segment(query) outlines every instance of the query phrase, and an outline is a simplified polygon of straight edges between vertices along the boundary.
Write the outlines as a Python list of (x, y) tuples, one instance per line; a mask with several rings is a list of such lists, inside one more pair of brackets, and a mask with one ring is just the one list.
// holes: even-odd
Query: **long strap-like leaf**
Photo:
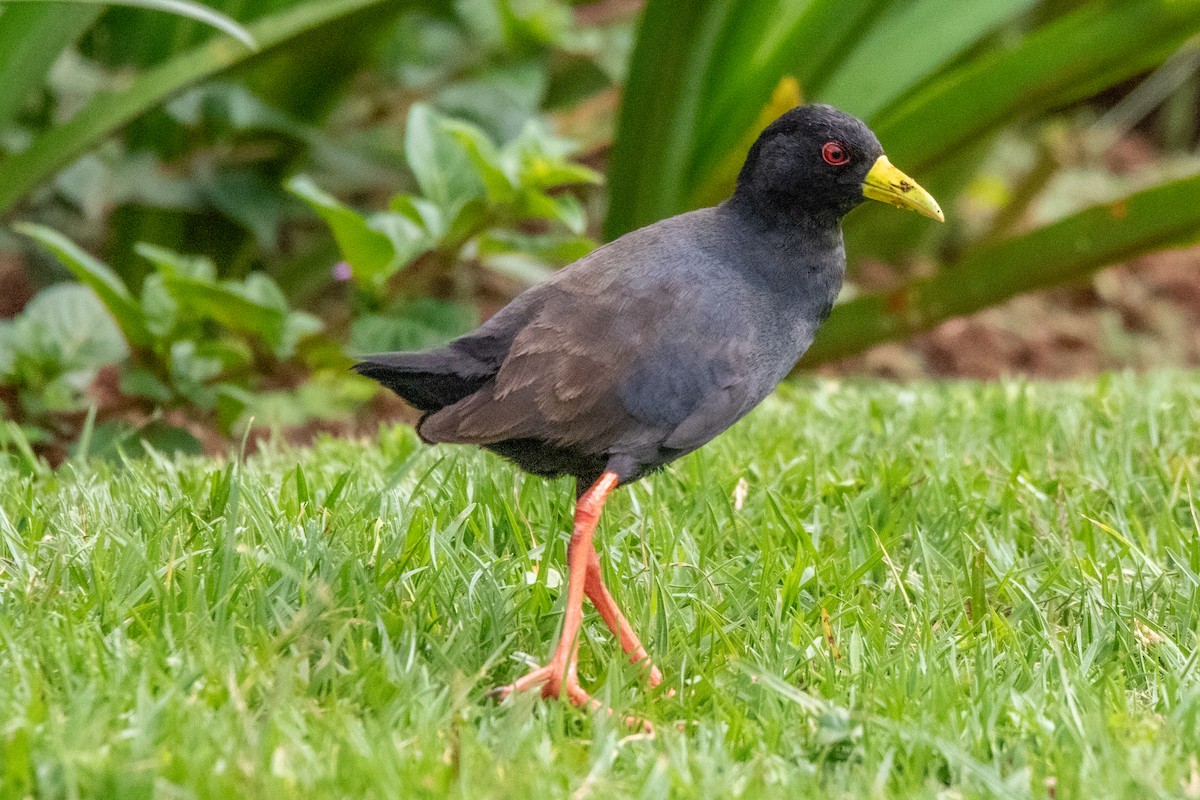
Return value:
[(0, 213), (7, 213), (29, 191), (112, 133), (186, 87), (224, 71), (269, 54), (304, 35), (395, 0), (311, 0), (246, 26), (260, 47), (256, 52), (224, 37), (217, 37), (140, 75), (125, 90), (100, 94), (69, 121), (38, 135), (26, 150), (0, 161)]
[(855, 353), (875, 344), (926, 330), (947, 319), (981, 310), (1016, 295), (1078, 279), (1107, 265), (1153, 251), (1200, 240), (1197, 211), (1200, 207), (1200, 175), (1140, 191), (1123, 199), (1086, 210), (1029, 233), (968, 253), (958, 265), (929, 278), (913, 281), (897, 290), (864, 296), (836, 307), (802, 363), (810, 366)]

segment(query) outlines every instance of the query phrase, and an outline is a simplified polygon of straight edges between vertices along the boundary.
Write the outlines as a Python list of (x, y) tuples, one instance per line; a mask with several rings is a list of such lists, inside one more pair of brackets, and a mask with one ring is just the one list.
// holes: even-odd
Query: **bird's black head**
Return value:
[(932, 197), (888, 162), (881, 144), (864, 122), (829, 105), (805, 105), (788, 111), (768, 126), (753, 144), (738, 178), (735, 202), (748, 204), (764, 213), (789, 217), (799, 214), (818, 217), (840, 218), (868, 198), (879, 199), (941, 220), (941, 213)]

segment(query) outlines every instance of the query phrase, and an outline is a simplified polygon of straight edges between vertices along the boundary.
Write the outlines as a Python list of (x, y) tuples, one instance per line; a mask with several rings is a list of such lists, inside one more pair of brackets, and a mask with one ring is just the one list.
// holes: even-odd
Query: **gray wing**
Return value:
[(495, 377), (468, 398), (428, 416), (421, 427), (422, 435), (434, 441), (485, 444), (511, 439), (530, 438), (596, 453), (608, 452), (621, 437), (655, 438), (645, 422), (625, 408), (619, 395), (622, 382), (636, 364), (649, 331), (646, 325), (635, 322), (643, 310), (655, 307), (655, 298), (644, 297), (634, 304), (616, 301), (596, 284), (585, 293), (570, 291), (551, 283), (536, 290), (536, 311), (515, 338)]
[(695, 449), (734, 422), (762, 398), (761, 386), (754, 382), (753, 321), (736, 302), (737, 285), (713, 285), (713, 275), (696, 275), (696, 269), (720, 269), (675, 240), (662, 249), (653, 241), (620, 241), (590, 263), (582, 262), (529, 294), (530, 317), (516, 336), (496, 376), (475, 394), (426, 418), (421, 434), (434, 441), (485, 444), (511, 439), (532, 438), (593, 453), (620, 453), (653, 460), (664, 448), (679, 452)]

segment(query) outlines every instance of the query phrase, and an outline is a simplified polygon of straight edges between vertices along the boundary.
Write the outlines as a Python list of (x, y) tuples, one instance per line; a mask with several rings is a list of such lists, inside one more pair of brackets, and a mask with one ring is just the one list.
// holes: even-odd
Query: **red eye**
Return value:
[(850, 161), (850, 156), (847, 150), (841, 143), (835, 141), (831, 141), (824, 144), (822, 151), (822, 156), (825, 162), (833, 166), (840, 166), (844, 165)]

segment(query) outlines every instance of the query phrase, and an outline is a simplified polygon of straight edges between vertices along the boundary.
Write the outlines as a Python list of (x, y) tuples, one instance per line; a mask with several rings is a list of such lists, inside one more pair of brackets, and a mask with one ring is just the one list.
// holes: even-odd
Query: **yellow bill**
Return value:
[(928, 192), (892, 164), (884, 154), (878, 158), (865, 178), (862, 189), (865, 197), (890, 204), (900, 208), (915, 211), (924, 216), (943, 222), (945, 218), (938, 204)]

